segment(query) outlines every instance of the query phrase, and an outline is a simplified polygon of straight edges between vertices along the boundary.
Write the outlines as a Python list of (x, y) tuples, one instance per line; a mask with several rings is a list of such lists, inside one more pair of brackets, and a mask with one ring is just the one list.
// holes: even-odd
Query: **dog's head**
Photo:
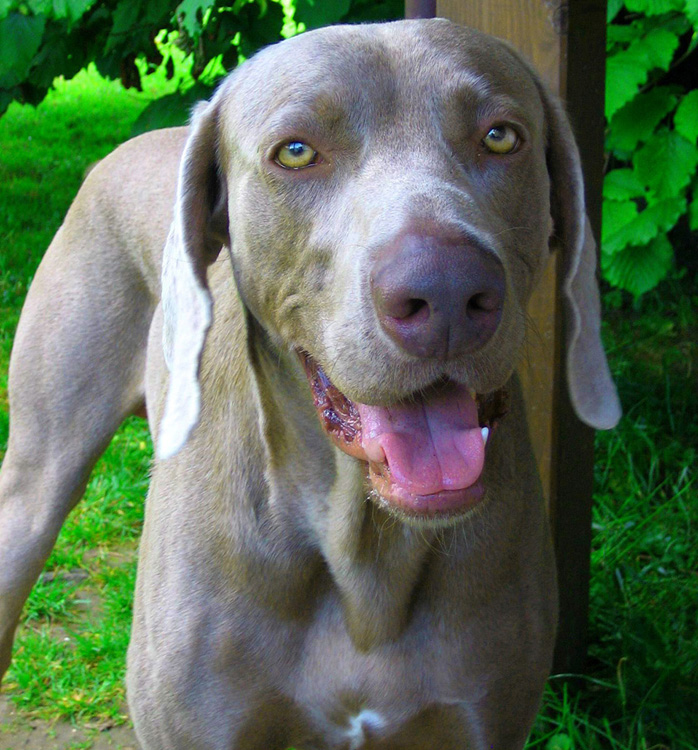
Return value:
[(577, 150), (564, 112), (526, 64), (509, 47), (489, 37), (442, 20), (319, 29), (264, 50), (223, 83), (212, 100), (196, 111), (181, 164), (175, 217), (165, 252), (163, 278), (166, 354), (171, 373), (167, 404), (159, 436), (159, 456), (170, 456), (182, 446), (199, 415), (198, 366), (212, 309), (205, 271), (222, 245), (229, 246), (240, 298), (277, 347), (298, 352), (324, 429), (341, 449), (367, 462), (378, 496), (407, 514), (436, 515), (463, 511), (478, 501), (488, 431), (505, 410), (502, 390), (518, 362), (524, 338), (527, 302), (551, 252), (558, 247), (564, 258), (569, 390), (573, 404), (581, 420), (596, 428), (612, 428), (621, 412), (601, 345), (595, 249), (585, 218), (582, 178)]

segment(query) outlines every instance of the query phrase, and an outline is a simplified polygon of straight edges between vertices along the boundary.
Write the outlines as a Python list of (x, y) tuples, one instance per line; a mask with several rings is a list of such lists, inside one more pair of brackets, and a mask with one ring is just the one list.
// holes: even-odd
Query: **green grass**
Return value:
[[(6, 678), (5, 689), (23, 714), (47, 719), (66, 718), (99, 726), (126, 721), (123, 678), (130, 624), (137, 541), (139, 537), (151, 447), (145, 422), (134, 417), (121, 429), (96, 468), (82, 503), (73, 511), (46, 566), (46, 571), (30, 596), (17, 642), (14, 662)], [(38, 263), (78, 189), (87, 168), (129, 137), (133, 122), (155, 93), (135, 94), (88, 71), (69, 82), (57, 82), (56, 89), (37, 109), (13, 104), (0, 122), (0, 242), (0, 448), (6, 444), (8, 424), (6, 397), (7, 370), (12, 338), (23, 300)]]
[(124, 687), (125, 653), (129, 637), (137, 541), (140, 533), (151, 446), (144, 421), (133, 417), (118, 433), (96, 469), (84, 499), (71, 514), (46, 565), (46, 572), (32, 592), (25, 609), (24, 624), (17, 641), (15, 658), (7, 677), (7, 687), (17, 707), (34, 716), (50, 719), (59, 717), (101, 725), (119, 724), (126, 719)]
[(698, 298), (692, 278), (669, 280), (634, 307), (617, 291), (606, 295), (605, 341), (625, 409), (624, 419), (616, 430), (597, 434), (593, 523), (589, 674), (576, 684), (552, 678), (535, 737), (558, 733), (548, 749), (605, 748), (636, 750), (667, 748), (675, 750), (698, 747), (698, 549), (695, 532), (698, 527), (698, 496), (694, 479), (698, 446)]
[[(698, 425), (697, 364), (698, 304), (691, 278), (670, 280), (635, 306), (617, 292), (606, 294), (605, 338), (627, 414), (617, 430), (597, 435), (596, 487), (592, 567), (589, 671), (573, 681), (552, 677), (529, 747), (545, 750), (598, 749), (633, 750), (698, 748), (698, 561), (698, 501), (695, 478)], [(93, 727), (125, 722), (123, 681), (125, 650), (129, 632), (135, 556), (151, 449), (144, 422), (135, 418), (121, 430), (97, 468), (84, 499), (71, 516), (26, 609), (6, 688), (22, 715), (51, 719), (64, 718)], [(0, 446), (6, 437), (5, 385), (11, 339), (23, 298), (36, 266), (80, 184), (85, 169), (124, 139), (150, 95), (134, 95), (89, 73), (63, 84), (36, 110), (13, 105), (0, 123), (0, 398)]]

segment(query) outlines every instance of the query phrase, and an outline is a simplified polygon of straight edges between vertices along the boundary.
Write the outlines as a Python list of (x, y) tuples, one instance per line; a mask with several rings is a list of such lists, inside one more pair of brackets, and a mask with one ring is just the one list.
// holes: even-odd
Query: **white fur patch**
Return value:
[(366, 740), (365, 729), (380, 729), (385, 723), (382, 717), (374, 711), (368, 710), (363, 710), (349, 720), (349, 728), (347, 731), (347, 736), (350, 741), (350, 746), (349, 750), (359, 750)]

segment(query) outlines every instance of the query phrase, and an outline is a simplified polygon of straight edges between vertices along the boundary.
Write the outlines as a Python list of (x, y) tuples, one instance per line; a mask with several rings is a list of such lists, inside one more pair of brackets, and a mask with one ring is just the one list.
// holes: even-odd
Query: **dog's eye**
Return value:
[(519, 144), (519, 137), (516, 131), (511, 127), (507, 125), (498, 125), (491, 128), (483, 139), (484, 146), (491, 152), (497, 154), (508, 154), (514, 152), (517, 148)]
[(275, 156), (275, 161), (281, 166), (288, 169), (299, 169), (314, 165), (318, 156), (317, 152), (309, 145), (300, 141), (292, 141), (280, 147)]

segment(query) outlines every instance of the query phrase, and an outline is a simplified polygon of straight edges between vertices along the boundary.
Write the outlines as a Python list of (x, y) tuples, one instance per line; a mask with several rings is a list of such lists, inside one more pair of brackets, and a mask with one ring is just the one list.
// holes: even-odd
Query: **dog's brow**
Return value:
[(496, 81), (470, 71), (461, 71), (446, 85), (445, 98), (466, 101), (471, 100), (477, 107), (479, 112), (509, 112), (512, 116), (524, 118), (531, 116), (522, 105), (519, 99), (509, 94), (499, 93), (501, 85)]
[(505, 119), (513, 119), (520, 122), (528, 127), (532, 127), (533, 121), (533, 114), (529, 108), (524, 108), (520, 103), (508, 96), (494, 96), (481, 100), (477, 108), (477, 113), (478, 119), (483, 120), (501, 117)]
[(449, 91), (452, 95), (457, 93), (464, 94), (474, 94), (483, 98), (491, 96), (491, 85), (487, 77), (474, 71), (465, 69), (459, 69), (449, 82)]
[(351, 103), (335, 94), (322, 94), (300, 100), (276, 110), (264, 125), (264, 130), (268, 138), (283, 137), (305, 134), (316, 134), (320, 131), (325, 132), (344, 133), (351, 129), (352, 111)]

